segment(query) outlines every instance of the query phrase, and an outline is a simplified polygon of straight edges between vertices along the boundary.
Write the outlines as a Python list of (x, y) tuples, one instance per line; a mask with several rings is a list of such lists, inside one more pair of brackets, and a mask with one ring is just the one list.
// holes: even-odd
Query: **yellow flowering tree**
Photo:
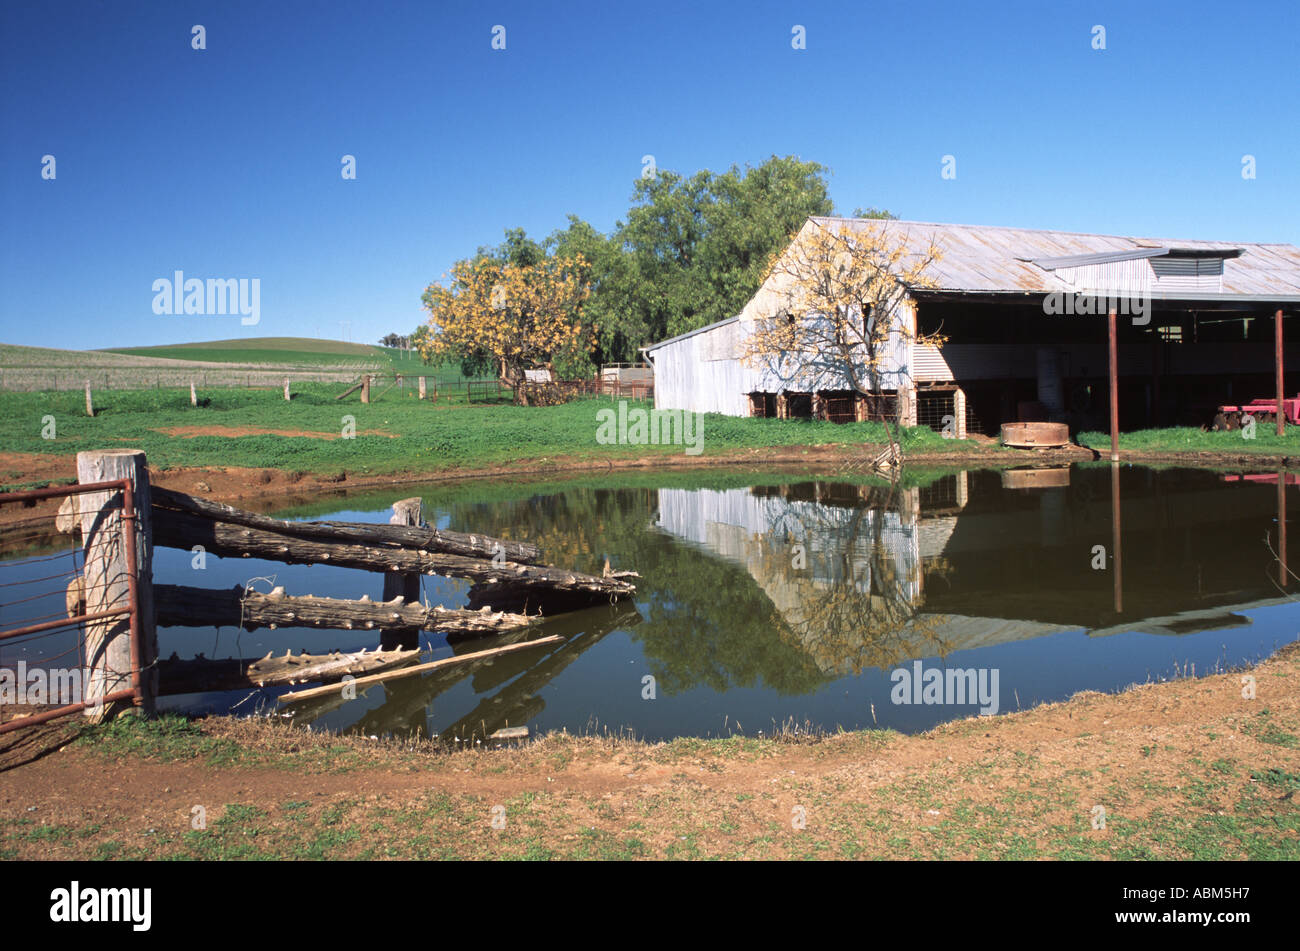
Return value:
[(589, 293), (585, 262), (581, 256), (562, 258), (548, 255), (528, 264), (482, 255), (477, 260), (457, 262), (446, 284), (432, 283), (422, 295), (424, 309), (429, 312), (428, 333), (419, 335), (416, 341), (422, 356), (429, 361), (487, 355), (499, 368), (500, 379), (514, 389), (518, 400), (526, 368), (550, 368), (556, 357), (570, 357), (593, 351), (595, 343), (594, 329), (583, 321), (582, 306)]
[[(917, 336), (906, 304), (908, 289), (933, 287), (936, 283), (926, 272), (942, 255), (933, 240), (918, 248), (887, 224), (865, 229), (811, 221), (795, 241), (772, 261), (764, 281), (766, 305), (742, 343), (741, 356), (752, 365), (765, 366), (782, 376), (802, 375), (838, 381), (836, 386), (868, 395), (879, 392), (891, 375), (900, 345), (909, 342), (942, 345), (940, 335)], [(897, 420), (889, 436), (892, 449), (897, 447)]]

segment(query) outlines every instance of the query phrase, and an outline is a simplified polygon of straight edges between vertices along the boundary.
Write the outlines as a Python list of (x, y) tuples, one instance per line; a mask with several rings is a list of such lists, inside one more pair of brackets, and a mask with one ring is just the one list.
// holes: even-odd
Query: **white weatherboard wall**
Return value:
[[(742, 337), (753, 324), (742, 316), (667, 342), (647, 351), (654, 370), (655, 408), (717, 413), (734, 416), (749, 416), (748, 394), (752, 392), (780, 393), (848, 390), (854, 387), (832, 362), (824, 366), (809, 364), (802, 369), (792, 364), (778, 368), (750, 367), (740, 358)], [(891, 353), (880, 381), (882, 389), (896, 389), (909, 377), (912, 352), (911, 341), (903, 334), (896, 332), (890, 336)]]
[(748, 368), (735, 356), (739, 321), (732, 320), (717, 327), (672, 341), (650, 352), (654, 370), (654, 404), (656, 409), (678, 409), (696, 412), (711, 412), (734, 416), (747, 416), (749, 411), (747, 394), (757, 388), (758, 372)]

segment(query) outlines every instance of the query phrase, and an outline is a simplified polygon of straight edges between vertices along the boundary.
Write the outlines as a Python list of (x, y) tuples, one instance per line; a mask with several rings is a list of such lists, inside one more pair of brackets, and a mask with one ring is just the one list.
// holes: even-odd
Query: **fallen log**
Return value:
[(286, 653), (283, 657), (274, 657), (269, 653), (261, 659), (240, 658), (209, 659), (202, 656), (192, 659), (181, 659), (175, 655), (158, 663), (161, 695), (259, 688), (303, 683), (337, 681), (348, 675), (354, 676), (371, 674), (408, 664), (419, 658), (419, 649), (412, 650), (339, 652), (322, 655)]
[(154, 588), (157, 625), (163, 626), (205, 627), (210, 626), (240, 626), (249, 631), (262, 627), (297, 627), (350, 630), (387, 630), (412, 628), (435, 632), (478, 636), (523, 628), (534, 624), (539, 618), (519, 614), (481, 610), (448, 609), (441, 606), (426, 607), (418, 603), (408, 604), (400, 596), (389, 601), (351, 600), (286, 596), (280, 587), (268, 594), (249, 591), (238, 585), (231, 589), (216, 590), (180, 585), (156, 584)]
[[(395, 679), (409, 677), (468, 663), (475, 663), (493, 657), (528, 649), (556, 644), (564, 640), (559, 634), (533, 640), (451, 657), (432, 662), (358, 678), (348, 683), (348, 687), (361, 688)], [(278, 700), (282, 702), (294, 702), (327, 695), (341, 689), (337, 684), (283, 694)]]
[(376, 547), (297, 537), (179, 512), (157, 510), (153, 528), (155, 545), (191, 550), (196, 544), (221, 557), (254, 557), (290, 563), (325, 564), (370, 571), (391, 571), (428, 574), (468, 579), (487, 593), (499, 594), (539, 610), (544, 606), (591, 604), (630, 596), (636, 591), (628, 577), (638, 577), (635, 572), (610, 572), (607, 576), (599, 577), (547, 566), (532, 566), (508, 561), (502, 564), (488, 560), (407, 548)]
[(427, 527), (327, 521), (291, 522), (242, 510), (217, 502), (170, 490), (158, 489), (153, 494), (153, 509), (174, 510), (225, 522), (297, 537), (378, 546), (412, 548), (426, 551), (476, 557), (484, 557), (526, 564), (537, 564), (542, 557), (538, 546), (477, 534), (456, 532)]

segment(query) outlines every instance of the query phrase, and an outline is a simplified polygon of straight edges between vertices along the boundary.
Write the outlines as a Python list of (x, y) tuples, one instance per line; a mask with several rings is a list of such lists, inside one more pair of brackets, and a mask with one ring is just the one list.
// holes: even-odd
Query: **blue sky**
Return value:
[[(1300, 3), (1282, 2), (797, 3), (450, 3), (105, 2), (4, 3), (0, 22), (0, 342), (90, 348), (265, 335), (343, 336), (366, 342), (421, 322), (420, 292), (454, 263), (518, 225), (540, 239), (576, 213), (606, 231), (624, 214), (645, 154), (662, 169), (692, 172), (793, 154), (828, 165), (835, 207), (884, 206), (905, 218), (1167, 237), (1300, 243), (1300, 115), (1294, 62)], [(188, 277), (261, 279), (260, 323), (243, 327), (238, 317), (155, 315), (152, 282), (178, 270)], [(206, 50), (190, 48), (195, 23), (206, 27)], [(340, 176), (344, 154), (356, 156), (356, 180)], [(942, 156), (956, 157), (956, 179), (941, 178)], [(496, 24), (506, 26), (506, 50), (490, 48)], [(806, 27), (806, 50), (791, 49), (795, 24)], [(1242, 179), (1242, 156), (1255, 156), (1257, 178)], [(1093, 26), (1106, 27), (1106, 50), (1092, 49)], [(46, 154), (56, 157), (56, 179), (40, 176)]]

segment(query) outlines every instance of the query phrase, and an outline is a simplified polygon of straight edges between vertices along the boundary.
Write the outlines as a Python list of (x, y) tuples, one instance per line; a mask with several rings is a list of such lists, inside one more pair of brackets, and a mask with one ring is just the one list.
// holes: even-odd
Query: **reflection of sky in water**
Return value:
[[(614, 566), (642, 572), (636, 604), (551, 620), (542, 631), (566, 637), (561, 647), (527, 652), (434, 679), (411, 678), (303, 711), (299, 719), (333, 729), (456, 734), (526, 723), (536, 731), (626, 728), (648, 738), (769, 730), (787, 720), (828, 728), (888, 727), (910, 732), (975, 712), (976, 706), (892, 704), (890, 670), (920, 657), (928, 667), (997, 668), (1002, 712), (1066, 698), (1081, 689), (1102, 690), (1251, 663), (1296, 638), (1300, 607), (1281, 596), (1264, 536), (1276, 530), (1276, 486), (1223, 482), (1211, 472), (1123, 470), (1123, 611), (1114, 611), (1114, 575), (1089, 568), (1094, 545), (1111, 546), (1109, 469), (1075, 469), (1068, 484), (1022, 490), (997, 472), (948, 475), (926, 487), (896, 492), (799, 477), (766, 477), (755, 487), (700, 488), (573, 488), (543, 497), (520, 492), (489, 504), (451, 500), (430, 513), (438, 526), (537, 541), (556, 564), (594, 571), (607, 553)], [(257, 590), (283, 585), (289, 594), (381, 599), (382, 576), (348, 569), (209, 557), (202, 572), (191, 567), (191, 553), (159, 548), (154, 564), (156, 581), (226, 589), (265, 575)], [(164, 655), (227, 657), (374, 647), (376, 632), (285, 629), (242, 632), (229, 629), (163, 629), (159, 641)], [(163, 709), (210, 711), (271, 709), (271, 691), (164, 697)], [(0, 663), (32, 662), (74, 645), (63, 633), (29, 645), (0, 645)], [(61, 592), (3, 608), (5, 627), (64, 608)], [(448, 606), (464, 605), (466, 582), (425, 577), (423, 597)], [(450, 646), (442, 636), (421, 638), (435, 659), (500, 643), (489, 639)], [(387, 522), (388, 510), (351, 511), (343, 501), (329, 519)], [(6, 570), (5, 581), (51, 574), (49, 562)], [(642, 699), (645, 676), (656, 677), (656, 699)]]

